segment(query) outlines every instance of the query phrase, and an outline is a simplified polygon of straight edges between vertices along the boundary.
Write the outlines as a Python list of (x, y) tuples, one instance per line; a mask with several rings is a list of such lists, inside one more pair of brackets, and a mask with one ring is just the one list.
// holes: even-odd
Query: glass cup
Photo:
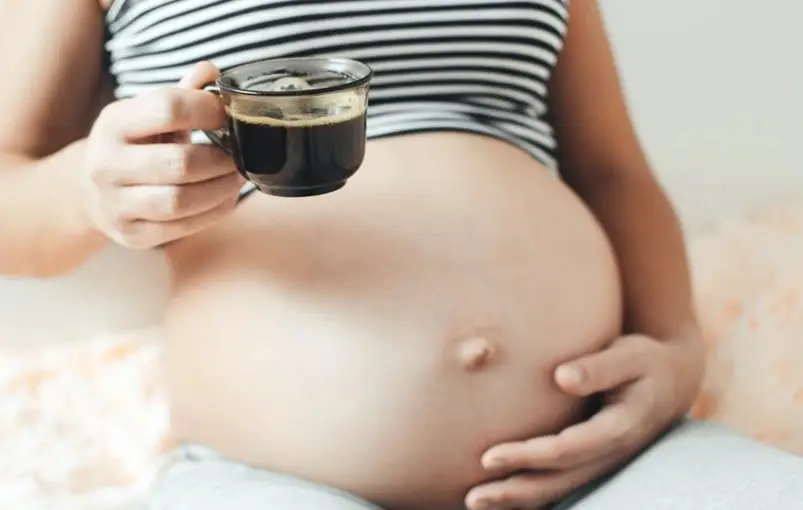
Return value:
[(216, 145), (231, 154), (240, 173), (263, 193), (284, 197), (305, 197), (326, 194), (342, 188), (361, 166), (364, 158), (366, 141), (366, 115), (369, 86), (373, 73), (369, 66), (357, 61), (338, 58), (301, 57), (269, 60), (242, 65), (223, 72), (214, 85), (207, 86), (205, 90), (217, 94), (222, 101), (228, 120), (227, 130), (205, 131), (206, 136)]

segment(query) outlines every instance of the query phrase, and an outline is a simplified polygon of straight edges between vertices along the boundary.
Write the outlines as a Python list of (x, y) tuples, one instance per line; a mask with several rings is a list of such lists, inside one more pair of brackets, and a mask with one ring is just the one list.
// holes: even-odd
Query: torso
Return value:
[(470, 133), (442, 132), (407, 134), (369, 141), (364, 165), (343, 190), (312, 199), (284, 199), (255, 194), (244, 200), (231, 217), (209, 230), (165, 248), (173, 270), (173, 296), (166, 314), (166, 357), (175, 431), (179, 439), (206, 444), (233, 459), (339, 487), (392, 509), (425, 508), (449, 510), (459, 505), (469, 487), (489, 477), (480, 467), (480, 453), (493, 444), (557, 431), (580, 418), (585, 403), (559, 392), (552, 381), (552, 371), (561, 361), (599, 349), (620, 331), (621, 308), (618, 273), (609, 243), (592, 215), (550, 169), (549, 157), (538, 161), (530, 145)]
[[(175, 276), (174, 297), (167, 314), (168, 348), (175, 425), (180, 437), (210, 445), (232, 458), (344, 488), (391, 507), (453, 508), (471, 485), (485, 478), (478, 462), (483, 449), (497, 442), (554, 432), (578, 418), (583, 404), (558, 392), (550, 376), (558, 362), (599, 348), (619, 331), (620, 312), (617, 273), (609, 245), (590, 214), (564, 185), (526, 155), (500, 142), (463, 134), (432, 134), (370, 142), (366, 164), (343, 190), (318, 199), (292, 200), (255, 195), (245, 201), (227, 222), (168, 249)], [(487, 341), (493, 351), (485, 364), (474, 368), (461, 363), (462, 347), (479, 339)]]

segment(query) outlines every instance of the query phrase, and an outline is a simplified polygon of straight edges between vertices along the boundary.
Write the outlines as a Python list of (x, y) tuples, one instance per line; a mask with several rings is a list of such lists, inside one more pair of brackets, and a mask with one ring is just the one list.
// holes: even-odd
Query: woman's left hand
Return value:
[(569, 427), (558, 434), (497, 445), (486, 451), (482, 458), (483, 468), (502, 479), (473, 488), (465, 498), (469, 510), (504, 509), (528, 510), (540, 508), (564, 497), (576, 489), (612, 471), (631, 459), (669, 427), (677, 419), (687, 412), (698, 392), (703, 372), (703, 352), (699, 335), (695, 332), (680, 338), (661, 341), (641, 335), (622, 336), (603, 351), (561, 365), (555, 372), (556, 383), (564, 391), (575, 396), (585, 397), (600, 393), (605, 396), (603, 408), (587, 421)]

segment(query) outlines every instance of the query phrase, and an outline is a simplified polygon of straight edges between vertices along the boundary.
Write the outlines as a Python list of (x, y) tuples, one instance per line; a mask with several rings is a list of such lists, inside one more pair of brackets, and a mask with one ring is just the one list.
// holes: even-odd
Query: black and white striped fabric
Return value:
[(266, 58), (301, 56), (340, 56), (364, 61), (374, 69), (368, 112), (368, 137), (375, 138), (424, 131), (465, 131), (500, 138), (523, 149), (552, 170), (557, 170), (554, 133), (546, 120), (548, 80), (562, 48), (568, 22), (568, 0), (113, 0), (107, 15), (109, 67), (117, 82), (116, 97), (130, 97), (157, 87), (175, 84), (192, 64), (208, 59), (222, 69)]

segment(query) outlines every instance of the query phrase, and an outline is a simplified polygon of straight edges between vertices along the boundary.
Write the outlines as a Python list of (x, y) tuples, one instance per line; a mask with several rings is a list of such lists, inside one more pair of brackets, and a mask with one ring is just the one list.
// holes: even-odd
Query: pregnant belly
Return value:
[(492, 444), (554, 432), (579, 418), (585, 404), (556, 390), (550, 374), (563, 360), (598, 349), (619, 332), (621, 311), (617, 271), (609, 245), (591, 215), (565, 186), (529, 157), (501, 143), (468, 135), (438, 134), (371, 142), (364, 166), (346, 189), (315, 199), (249, 198), (226, 223), (168, 249), (174, 271), (174, 294), (167, 315), (167, 359), (175, 428), (180, 438), (201, 442), (245, 463), (292, 474), (347, 490), (394, 510), (412, 508), (451, 509), (459, 505), (470, 486), (489, 478), (480, 465), (480, 454)]

